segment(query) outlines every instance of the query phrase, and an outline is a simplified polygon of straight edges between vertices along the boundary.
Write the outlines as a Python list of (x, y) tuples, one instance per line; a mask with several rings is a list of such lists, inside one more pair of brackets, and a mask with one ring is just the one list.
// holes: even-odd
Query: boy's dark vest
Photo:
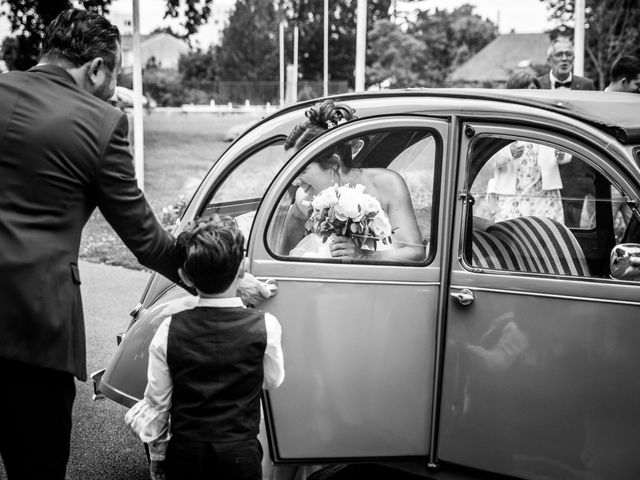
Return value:
[(198, 308), (173, 315), (169, 330), (167, 348), (167, 360), (173, 384), (171, 416), (171, 433), (174, 439), (181, 441), (233, 442), (254, 438), (258, 434), (260, 417), (260, 398), (263, 380), (263, 359), (266, 346), (266, 328), (263, 314), (251, 308), (196, 307)]

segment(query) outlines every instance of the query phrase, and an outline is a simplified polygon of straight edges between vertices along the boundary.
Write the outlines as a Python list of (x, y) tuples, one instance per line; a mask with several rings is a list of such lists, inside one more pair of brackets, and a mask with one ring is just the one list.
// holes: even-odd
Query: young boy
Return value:
[(244, 306), (240, 298), (236, 297), (237, 286), (244, 273), (244, 237), (231, 218), (216, 217), (193, 222), (179, 236), (177, 241), (185, 260), (179, 273), (183, 281), (197, 290), (199, 298), (196, 307), (170, 316), (159, 327), (149, 347), (148, 382), (143, 399), (126, 414), (125, 421), (149, 447), (151, 480), (220, 478), (225, 479), (261, 479), (262, 449), (257, 438), (259, 427), (261, 390), (277, 388), (284, 379), (283, 355), (280, 342), (281, 328), (276, 317)]

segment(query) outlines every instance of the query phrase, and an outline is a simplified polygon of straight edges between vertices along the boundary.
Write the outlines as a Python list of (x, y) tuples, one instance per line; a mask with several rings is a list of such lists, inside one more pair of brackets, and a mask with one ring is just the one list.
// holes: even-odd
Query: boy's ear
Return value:
[(248, 269), (248, 261), (249, 261), (247, 257), (245, 257), (241, 262), (238, 269), (238, 275), (237, 273), (238, 278), (243, 278), (247, 269)]
[(189, 287), (195, 288), (194, 284), (193, 283), (186, 272), (181, 266), (178, 270), (178, 272), (179, 276), (184, 283)]

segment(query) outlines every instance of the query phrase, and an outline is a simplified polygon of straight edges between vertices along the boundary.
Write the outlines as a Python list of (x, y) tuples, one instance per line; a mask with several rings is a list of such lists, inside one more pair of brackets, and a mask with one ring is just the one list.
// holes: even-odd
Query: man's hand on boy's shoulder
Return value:
[(165, 461), (151, 460), (150, 463), (150, 474), (151, 480), (165, 480)]
[(275, 279), (269, 279), (264, 282), (261, 281), (251, 274), (247, 272), (240, 280), (238, 287), (238, 294), (246, 305), (257, 305), (265, 299), (274, 296), (277, 292), (277, 283)]

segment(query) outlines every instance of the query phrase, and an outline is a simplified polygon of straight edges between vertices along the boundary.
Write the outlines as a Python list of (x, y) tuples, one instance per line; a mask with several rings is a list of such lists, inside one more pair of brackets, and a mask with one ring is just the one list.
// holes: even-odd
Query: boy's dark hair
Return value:
[(94, 12), (76, 9), (68, 9), (60, 13), (46, 28), (40, 57), (52, 60), (65, 60), (77, 67), (98, 57), (102, 57), (106, 65), (112, 72), (115, 68), (120, 36), (119, 29), (102, 16)]
[(634, 56), (627, 55), (620, 57), (612, 64), (610, 72), (611, 81), (616, 82), (624, 78), (626, 78), (631, 81), (640, 73), (640, 59)]
[(224, 292), (231, 285), (244, 258), (244, 236), (230, 216), (222, 217), (215, 215), (211, 217), (199, 219), (188, 224), (183, 232), (177, 237), (177, 246), (183, 261), (183, 268), (197, 289), (205, 293), (212, 294)]

